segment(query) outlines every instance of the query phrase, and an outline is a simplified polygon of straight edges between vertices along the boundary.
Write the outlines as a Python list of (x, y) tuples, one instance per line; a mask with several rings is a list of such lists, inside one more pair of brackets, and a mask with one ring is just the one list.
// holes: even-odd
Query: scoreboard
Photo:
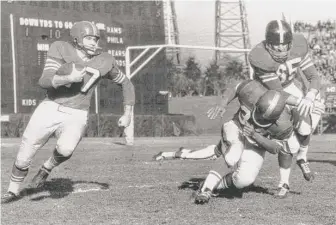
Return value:
[[(45, 96), (45, 91), (37, 85), (42, 72), (50, 44), (58, 40), (69, 41), (70, 29), (76, 21), (86, 20), (94, 23), (99, 28), (101, 37), (99, 43), (102, 48), (114, 56), (120, 68), (125, 70), (125, 50), (128, 45), (143, 45), (164, 44), (165, 40), (163, 10), (162, 1), (37, 1), (1, 1), (1, 109), (3, 114), (13, 113), (15, 109), (19, 113), (31, 113)], [(151, 61), (150, 65), (141, 70), (139, 74), (131, 79), (136, 89), (136, 102), (135, 113), (142, 114), (168, 113), (167, 100), (158, 94), (160, 90), (166, 90), (166, 81), (165, 54), (161, 53)], [(97, 95), (92, 100), (91, 112), (94, 112), (96, 101), (101, 113), (122, 113), (122, 92), (120, 87), (107, 80), (103, 80), (98, 88)]]

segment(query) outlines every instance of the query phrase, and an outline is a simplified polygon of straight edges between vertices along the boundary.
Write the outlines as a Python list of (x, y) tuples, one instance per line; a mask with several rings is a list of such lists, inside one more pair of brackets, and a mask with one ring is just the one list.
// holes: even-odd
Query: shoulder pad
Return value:
[(55, 41), (57, 42), (53, 42), (50, 47), (48, 52), (48, 56), (55, 58), (62, 59), (63, 59), (72, 55), (71, 52), (75, 53), (74, 52), (74, 48), (70, 43), (62, 41)]
[(252, 67), (263, 70), (265, 73), (269, 72), (273, 72), (277, 70), (278, 64), (274, 61), (272, 57), (266, 49), (264, 44), (265, 43), (261, 42), (252, 49), (249, 55), (249, 61)]
[(247, 84), (251, 82), (251, 80), (245, 80), (241, 82), (236, 85), (236, 93), (239, 94), (239, 93), (243, 88), (244, 90), (244, 88)]
[(86, 63), (86, 66), (88, 66), (96, 69), (100, 71), (101, 76), (103, 76), (107, 74), (113, 67), (115, 65), (115, 61), (114, 57), (110, 54), (106, 52), (104, 52), (97, 56), (94, 56), (90, 61)]
[(306, 38), (301, 34), (294, 34), (293, 37), (293, 44), (292, 48), (290, 52), (291, 57), (301, 57), (303, 58), (308, 52), (308, 44)]
[(50, 45), (47, 55), (54, 58), (62, 59), (62, 56), (61, 52), (60, 52), (63, 41), (58, 41), (54, 42)]

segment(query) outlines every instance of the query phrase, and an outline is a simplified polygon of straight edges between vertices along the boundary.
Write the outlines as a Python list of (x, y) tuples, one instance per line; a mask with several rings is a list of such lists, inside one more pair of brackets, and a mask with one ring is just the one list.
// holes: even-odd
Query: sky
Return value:
[[(318, 20), (324, 21), (331, 20), (336, 20), (336, 0), (245, 0), (245, 3), (251, 42), (252, 46), (263, 40), (265, 27), (269, 21), (282, 18), (282, 13), (284, 13), (286, 19), (293, 21), (301, 21), (316, 24)], [(215, 0), (175, 0), (175, 7), (177, 18), (179, 32), (180, 44), (198, 45), (215, 46), (215, 41), (214, 37), (215, 33)], [(203, 66), (212, 60), (215, 52), (203, 50), (188, 50), (186, 54), (194, 55)]]

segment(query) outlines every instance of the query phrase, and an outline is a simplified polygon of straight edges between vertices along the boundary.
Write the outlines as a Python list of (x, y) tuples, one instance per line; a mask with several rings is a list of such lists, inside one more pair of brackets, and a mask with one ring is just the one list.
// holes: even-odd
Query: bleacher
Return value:
[(298, 22), (294, 23), (294, 32), (303, 33), (306, 38), (307, 38), (313, 59), (316, 67), (322, 79), (322, 90), (325, 100), (325, 106), (326, 104), (325, 112), (320, 123), (316, 132), (319, 134), (321, 134), (326, 131), (334, 132), (336, 129), (336, 60), (336, 21), (327, 21), (323, 22), (319, 21), (316, 25), (311, 24), (302, 22)]

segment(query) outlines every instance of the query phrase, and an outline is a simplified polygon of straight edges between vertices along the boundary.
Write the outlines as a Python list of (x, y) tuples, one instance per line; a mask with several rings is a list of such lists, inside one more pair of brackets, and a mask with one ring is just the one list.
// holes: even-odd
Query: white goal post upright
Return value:
[[(183, 48), (192, 49), (211, 50), (215, 50), (224, 51), (230, 53), (245, 53), (250, 51), (250, 49), (225, 48), (210, 46), (206, 46), (184, 45), (178, 45), (168, 43), (170, 44), (156, 45), (133, 46), (129, 46), (126, 48), (125, 63), (126, 63), (125, 68), (126, 76), (130, 79), (136, 75), (143, 67), (147, 65), (150, 60), (154, 57), (164, 48)], [(124, 129), (125, 139), (127, 145), (133, 145), (134, 141), (134, 108), (132, 111), (132, 117), (130, 125)], [(133, 71), (131, 70), (135, 63), (138, 62), (151, 48), (156, 50), (145, 60), (135, 69)], [(132, 50), (144, 50), (133, 60), (131, 60), (131, 56), (130, 54)], [(250, 74), (250, 78), (252, 78), (252, 68), (249, 68)]]

